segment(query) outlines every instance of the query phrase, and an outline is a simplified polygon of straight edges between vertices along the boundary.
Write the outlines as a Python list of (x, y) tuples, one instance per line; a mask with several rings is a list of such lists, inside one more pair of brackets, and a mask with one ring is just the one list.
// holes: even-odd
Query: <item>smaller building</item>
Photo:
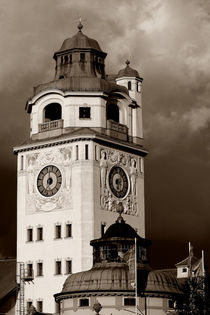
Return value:
[(15, 305), (18, 291), (18, 287), (16, 281), (16, 259), (12, 259), (6, 258), (8, 259), (0, 259), (0, 314), (14, 315), (15, 313)]
[[(60, 293), (55, 294), (55, 299), (60, 305), (61, 313), (64, 315), (76, 314), (83, 315), (93, 314), (94, 311), (103, 315), (108, 315), (122, 314), (128, 312), (135, 312), (136, 300), (138, 309), (149, 315), (160, 315), (165, 314), (174, 307), (174, 302), (183, 295), (176, 276), (176, 270), (152, 270), (149, 265), (148, 254), (148, 249), (151, 242), (145, 238), (141, 238), (132, 227), (125, 222), (120, 213), (115, 223), (111, 225), (103, 236), (90, 242), (93, 247), (93, 266), (90, 270), (73, 274), (67, 278)], [(137, 280), (137, 298), (135, 287), (136, 278)], [(137, 265), (137, 275), (135, 272)]]

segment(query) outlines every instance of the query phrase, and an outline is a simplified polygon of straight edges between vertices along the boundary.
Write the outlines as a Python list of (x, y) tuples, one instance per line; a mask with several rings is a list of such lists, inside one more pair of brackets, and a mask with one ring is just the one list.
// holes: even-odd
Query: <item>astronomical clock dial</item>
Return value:
[(40, 171), (40, 172), (37, 178), (37, 186), (38, 190), (42, 195), (46, 197), (50, 197), (56, 194), (60, 188), (61, 186), (62, 180), (62, 176), (60, 171), (56, 166), (50, 165), (45, 167)]
[(109, 184), (109, 186), (112, 192), (117, 198), (121, 198), (125, 197), (128, 191), (129, 185), (127, 176), (125, 172), (121, 167), (115, 166), (110, 170), (108, 178)]

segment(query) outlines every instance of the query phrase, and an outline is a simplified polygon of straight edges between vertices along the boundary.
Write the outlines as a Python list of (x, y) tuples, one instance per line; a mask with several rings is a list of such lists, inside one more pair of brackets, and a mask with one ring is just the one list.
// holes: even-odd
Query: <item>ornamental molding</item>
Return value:
[[(115, 150), (105, 149), (101, 149), (100, 160), (100, 201), (102, 209), (108, 211), (116, 212), (116, 207), (121, 201), (123, 208), (123, 213), (128, 215), (137, 216), (139, 211), (138, 207), (137, 198), (137, 188), (136, 190), (137, 179), (140, 174), (138, 167), (137, 158), (125, 153)], [(128, 181), (128, 190), (126, 195), (122, 198), (117, 198), (113, 193), (110, 188), (109, 183), (109, 177), (110, 171), (115, 165), (122, 168), (126, 174)]]
[[(72, 157), (71, 146), (63, 148), (54, 148), (41, 151), (43, 152), (28, 154), (26, 157), (27, 166), (26, 173), (26, 185), (27, 183), (26, 192), (26, 212), (31, 213), (42, 211), (50, 212), (49, 211), (64, 209), (71, 206), (71, 170), (72, 166), (71, 155)], [(40, 194), (37, 188), (37, 179), (38, 175), (43, 168), (48, 165), (54, 165), (58, 167), (62, 175), (62, 182), (61, 186), (59, 190), (54, 196), (50, 197), (45, 197)]]

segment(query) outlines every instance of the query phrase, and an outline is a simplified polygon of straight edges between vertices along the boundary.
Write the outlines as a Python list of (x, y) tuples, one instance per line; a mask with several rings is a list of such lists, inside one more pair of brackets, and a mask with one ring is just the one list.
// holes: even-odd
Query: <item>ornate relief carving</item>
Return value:
[[(135, 158), (129, 155), (115, 150), (103, 149), (101, 152), (100, 165), (101, 187), (101, 198), (100, 196), (102, 210), (103, 209), (108, 211), (112, 211), (116, 212), (116, 205), (120, 202), (123, 204), (124, 213), (134, 216), (138, 214), (138, 209), (136, 192), (136, 185), (138, 173), (139, 173), (137, 167), (137, 162)], [(123, 168), (126, 172), (128, 176), (130, 185), (129, 191), (125, 198), (120, 199), (113, 195), (109, 187), (108, 179), (109, 171), (115, 164)]]
[[(26, 204), (28, 212), (41, 211), (49, 211), (61, 209), (71, 206), (71, 168), (71, 147), (65, 148), (55, 148), (43, 151), (39, 153), (34, 153), (27, 156), (27, 189)], [(60, 190), (54, 196), (50, 197), (43, 197), (38, 191), (36, 185), (37, 180), (37, 176), (41, 169), (47, 165), (56, 165), (62, 173), (62, 177), (63, 181)]]

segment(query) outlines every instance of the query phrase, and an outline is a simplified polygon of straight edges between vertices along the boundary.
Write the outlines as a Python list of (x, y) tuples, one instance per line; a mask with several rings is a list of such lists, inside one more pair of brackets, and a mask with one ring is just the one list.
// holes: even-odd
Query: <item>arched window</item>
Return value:
[(119, 109), (117, 105), (113, 103), (114, 104), (110, 103), (112, 104), (107, 104), (107, 120), (112, 120), (118, 123), (119, 123)]
[(44, 116), (43, 119), (44, 117), (44, 122), (52, 121), (61, 119), (61, 111), (62, 113), (61, 105), (57, 103), (52, 103), (50, 104), (45, 107), (43, 112)]
[(131, 81), (128, 81), (128, 90), (131, 90)]

